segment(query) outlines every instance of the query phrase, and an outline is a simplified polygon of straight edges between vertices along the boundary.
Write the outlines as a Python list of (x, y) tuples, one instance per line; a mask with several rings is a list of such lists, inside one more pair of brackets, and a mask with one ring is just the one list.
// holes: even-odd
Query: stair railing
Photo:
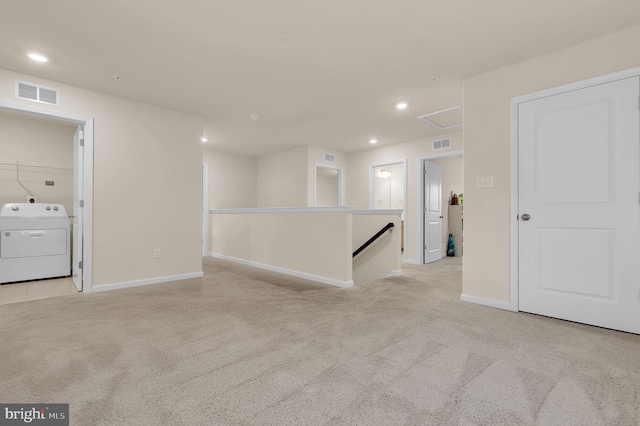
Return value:
[(354, 258), (372, 244), (379, 238), (388, 231), (391, 230), (394, 226), (394, 224), (390, 222), (386, 225), (372, 237), (361, 246), (355, 251), (353, 253), (352, 258)]

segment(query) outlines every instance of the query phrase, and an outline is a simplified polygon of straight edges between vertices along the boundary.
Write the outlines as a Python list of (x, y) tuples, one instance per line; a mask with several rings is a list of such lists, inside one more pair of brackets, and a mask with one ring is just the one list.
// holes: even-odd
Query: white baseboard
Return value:
[(460, 297), (461, 300), (467, 302), (483, 305), (500, 309), (512, 311), (517, 311), (517, 309), (514, 309), (510, 302), (501, 301), (493, 299), (490, 299), (462, 294)]
[(390, 274), (389, 273), (389, 277), (393, 277), (402, 276), (404, 275), (402, 270), (400, 269), (398, 270), (392, 270)]
[(403, 263), (415, 265), (419, 265), (421, 263), (418, 260), (406, 259), (403, 262)]
[(341, 281), (330, 278), (298, 271), (261, 263), (219, 254), (215, 253), (209, 253), (209, 256), (216, 258), (254, 267), (284, 274), (321, 283), (344, 288), (348, 288), (353, 287), (354, 283), (353, 280), (349, 281)]
[(203, 272), (195, 272), (191, 273), (168, 276), (137, 280), (101, 285), (94, 285), (92, 288), (92, 292), (99, 292), (141, 286), (182, 280), (195, 278), (199, 278), (204, 276)]

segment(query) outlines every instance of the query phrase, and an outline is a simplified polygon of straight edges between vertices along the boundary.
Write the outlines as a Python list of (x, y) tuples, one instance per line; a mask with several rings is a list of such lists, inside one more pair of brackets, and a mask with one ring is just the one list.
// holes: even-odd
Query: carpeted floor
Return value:
[(403, 265), (405, 276), (371, 282), (348, 289), (335, 288), (208, 258), (204, 261), (205, 278), (88, 295), (72, 295), (0, 306), (0, 402), (70, 403), (72, 425), (265, 425), (391, 425), (408, 424), (511, 425), (526, 424), (555, 425), (640, 425), (640, 336), (521, 313), (514, 313), (461, 302), (461, 258), (450, 258), (425, 266)]

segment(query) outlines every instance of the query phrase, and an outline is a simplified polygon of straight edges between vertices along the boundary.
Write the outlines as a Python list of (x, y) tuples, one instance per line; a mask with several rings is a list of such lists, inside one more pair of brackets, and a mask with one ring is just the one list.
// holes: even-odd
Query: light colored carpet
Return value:
[(204, 260), (205, 278), (89, 295), (57, 297), (0, 306), (0, 402), (70, 402), (71, 425), (201, 425), (206, 424), (337, 425), (456, 424), (463, 425), (532, 424), (549, 425), (640, 424), (640, 336), (526, 314), (503, 311), (459, 301), (461, 277), (461, 258), (447, 258), (427, 266), (404, 265), (405, 276), (374, 281), (348, 289), (335, 288), (208, 258)]

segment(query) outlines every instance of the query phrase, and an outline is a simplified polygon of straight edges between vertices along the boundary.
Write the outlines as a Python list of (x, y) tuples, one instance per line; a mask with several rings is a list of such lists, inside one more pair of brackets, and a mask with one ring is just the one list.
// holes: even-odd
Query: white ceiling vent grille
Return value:
[(325, 162), (334, 163), (335, 163), (335, 155), (326, 153), (325, 152), (324, 157)]
[(15, 94), (16, 98), (55, 105), (59, 105), (59, 90), (20, 81), (16, 81), (15, 88)]
[(435, 140), (433, 142), (433, 148), (434, 152), (436, 150), (447, 149), (451, 147), (451, 138), (443, 138), (445, 139)]

